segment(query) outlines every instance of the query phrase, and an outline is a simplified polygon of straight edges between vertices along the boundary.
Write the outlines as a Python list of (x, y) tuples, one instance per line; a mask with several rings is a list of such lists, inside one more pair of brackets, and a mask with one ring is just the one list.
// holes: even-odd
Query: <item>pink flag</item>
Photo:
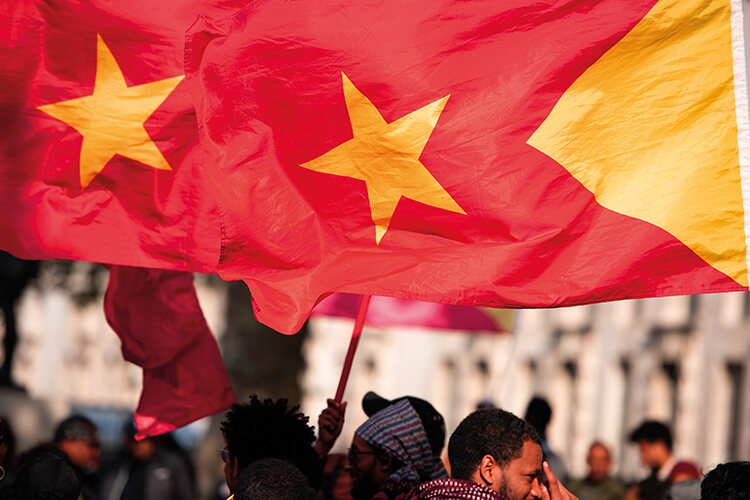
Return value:
[[(366, 319), (366, 324), (373, 327), (410, 326), (442, 329), (493, 332), (506, 332), (511, 330), (513, 314), (511, 310), (477, 308), (477, 307), (435, 303), (380, 296), (373, 296), (370, 302)], [(358, 295), (343, 293), (334, 293), (323, 300), (314, 308), (311, 314), (350, 318), (355, 318), (360, 299)]]
[(104, 302), (107, 321), (121, 339), (123, 358), (143, 368), (143, 387), (135, 418), (139, 438), (168, 432), (198, 419), (226, 409), (237, 401), (230, 384), (215, 340), (203, 316), (193, 284), (193, 276), (190, 272), (146, 269), (133, 267), (110, 266), (110, 278)]

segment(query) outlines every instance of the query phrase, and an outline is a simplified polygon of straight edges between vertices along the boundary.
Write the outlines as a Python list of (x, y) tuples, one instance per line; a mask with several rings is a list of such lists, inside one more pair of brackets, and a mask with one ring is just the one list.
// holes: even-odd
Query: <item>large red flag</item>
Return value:
[(104, 304), (107, 320), (121, 339), (124, 358), (143, 368), (143, 389), (135, 417), (140, 436), (153, 435), (170, 431), (203, 417), (227, 409), (236, 399), (228, 380), (216, 342), (202, 314), (193, 284), (193, 273), (117, 266), (111, 266), (109, 283)]
[(24, 1), (3, 2), (0, 11), (0, 181), (0, 247), (22, 258), (61, 258), (148, 267), (213, 271), (219, 256), (219, 218), (195, 149), (197, 130), (194, 109), (184, 79), (184, 32), (200, 13), (231, 13), (231, 3), (208, 0), (168, 0), (155, 3), (147, 0), (87, 1), (78, 0)]
[(246, 279), (260, 320), (281, 331), (295, 332), (320, 297), (333, 291), (392, 296), (438, 302), (505, 307), (569, 305), (628, 298), (747, 289), (746, 212), (740, 170), (748, 167), (748, 124), (740, 0), (560, 0), (540, 3), (527, 0), (342, 2), (338, 0), (272, 1), (255, 1), (230, 18), (202, 21), (190, 31), (186, 58), (201, 129), (201, 141), (222, 212), (222, 256), (219, 271), (225, 279)]

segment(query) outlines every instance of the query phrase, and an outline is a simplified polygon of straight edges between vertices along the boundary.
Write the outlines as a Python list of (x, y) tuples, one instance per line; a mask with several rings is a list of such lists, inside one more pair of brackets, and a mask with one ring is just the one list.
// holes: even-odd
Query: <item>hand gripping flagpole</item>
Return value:
[(334, 400), (339, 403), (342, 401), (344, 393), (351, 369), (353, 361), (354, 355), (356, 351), (364, 324), (370, 300), (370, 295), (362, 295), (357, 314), (352, 335), (340, 378), (338, 386)]

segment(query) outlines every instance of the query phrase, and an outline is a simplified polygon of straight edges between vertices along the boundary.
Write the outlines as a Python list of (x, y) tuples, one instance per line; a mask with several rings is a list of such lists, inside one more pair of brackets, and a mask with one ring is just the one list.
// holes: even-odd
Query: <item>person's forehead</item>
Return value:
[(373, 447), (367, 443), (364, 439), (359, 436), (355, 434), (352, 441), (351, 447), (361, 451), (372, 451)]
[(604, 457), (609, 458), (609, 451), (604, 445), (598, 444), (594, 444), (596, 445), (592, 445), (589, 451), (589, 455), (593, 457), (598, 457), (596, 458)]
[(647, 448), (653, 448), (658, 446), (662, 446), (664, 444), (660, 441), (650, 441), (643, 439), (637, 441), (637, 445), (642, 449)]
[(82, 445), (89, 446), (98, 446), (100, 442), (98, 436), (91, 436), (87, 437), (67, 438), (61, 441), (67, 441), (71, 443), (78, 443)]
[(513, 460), (509, 463), (509, 467), (516, 469), (517, 472), (525, 474), (530, 474), (541, 470), (542, 459), (543, 455), (540, 445), (531, 440), (528, 440), (524, 442), (521, 456)]

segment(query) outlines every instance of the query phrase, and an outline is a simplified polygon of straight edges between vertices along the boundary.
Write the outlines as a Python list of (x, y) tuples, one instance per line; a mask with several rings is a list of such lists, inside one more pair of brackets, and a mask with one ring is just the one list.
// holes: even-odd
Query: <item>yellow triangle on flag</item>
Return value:
[(606, 208), (653, 224), (669, 232), (711, 265), (744, 286), (748, 286), (748, 279), (735, 104), (731, 22), (731, 0), (660, 0), (629, 33), (589, 68), (564, 94), (528, 143), (557, 161), (595, 195), (597, 201)]

